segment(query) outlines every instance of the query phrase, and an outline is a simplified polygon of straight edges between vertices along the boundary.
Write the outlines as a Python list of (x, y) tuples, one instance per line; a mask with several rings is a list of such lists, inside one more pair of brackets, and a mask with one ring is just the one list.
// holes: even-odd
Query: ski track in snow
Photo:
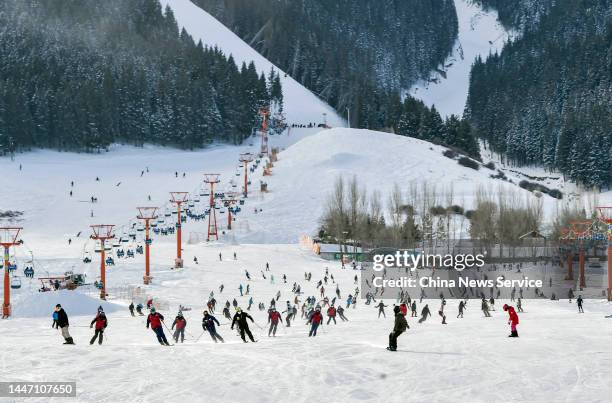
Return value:
[[(435, 81), (420, 81), (409, 89), (408, 94), (423, 101), (428, 106), (434, 105), (443, 117), (453, 114), (462, 116), (468, 95), (470, 71), (475, 58), (479, 55), (484, 59), (491, 53), (499, 52), (512, 33), (506, 31), (497, 20), (497, 12), (493, 10), (485, 12), (481, 7), (470, 0), (454, 0), (458, 18), (458, 38), (451, 54), (439, 68), (446, 71), (446, 78), (433, 71), (430, 79)], [(450, 62), (452, 66), (445, 68)]]
[(202, 40), (203, 45), (211, 47), (218, 46), (227, 56), (231, 54), (239, 67), (244, 62), (249, 63), (253, 61), (259, 73), (263, 73), (267, 75), (272, 67), (279, 72), (283, 88), (285, 114), (289, 123), (307, 123), (312, 122), (321, 123), (324, 119), (323, 114), (326, 114), (327, 123), (332, 126), (346, 126), (345, 120), (337, 115), (336, 111), (315, 95), (258, 53), (229, 29), (205, 11), (188, 0), (160, 0), (162, 7), (170, 6), (180, 27), (185, 28), (195, 41)]

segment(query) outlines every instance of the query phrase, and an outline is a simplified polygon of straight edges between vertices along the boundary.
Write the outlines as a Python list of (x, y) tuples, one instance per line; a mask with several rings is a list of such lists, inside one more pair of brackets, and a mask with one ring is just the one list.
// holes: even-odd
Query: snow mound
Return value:
[(102, 306), (106, 313), (110, 313), (123, 309), (120, 305), (102, 301), (76, 291), (62, 290), (55, 292), (43, 292), (28, 294), (13, 304), (13, 317), (26, 317), (30, 318), (37, 317), (50, 317), (56, 304), (60, 303), (69, 316), (91, 315), (95, 315), (99, 306)]
[[(476, 170), (459, 165), (457, 161), (442, 155), (446, 148), (418, 139), (381, 132), (359, 129), (334, 128), (305, 138), (281, 152), (270, 177), (266, 177), (269, 192), (258, 200), (249, 201), (263, 211), (259, 214), (249, 214), (247, 218), (251, 233), (239, 235), (240, 242), (257, 243), (295, 243), (302, 234), (316, 235), (328, 196), (333, 192), (334, 183), (339, 176), (349, 181), (355, 175), (360, 185), (370, 193), (375, 190), (380, 192), (383, 204), (387, 204), (388, 197), (396, 183), (403, 192), (407, 192), (411, 184), (415, 183), (420, 186), (425, 181), (431, 189), (436, 188), (439, 195), (453, 187), (454, 203), (469, 209), (473, 207), (477, 191), (482, 188), (495, 193), (503, 189), (531, 198), (533, 194), (511, 183), (492, 178), (493, 171), (482, 167)], [(552, 212), (557, 201), (546, 196), (543, 200), (545, 212)], [(440, 204), (449, 203), (445, 198), (440, 200)]]
[(285, 113), (289, 123), (323, 122), (325, 118), (330, 126), (345, 126), (345, 120), (338, 116), (334, 109), (265, 58), (252, 48), (239, 37), (208, 13), (188, 0), (160, 0), (163, 7), (170, 6), (180, 27), (185, 29), (196, 41), (201, 40), (203, 44), (212, 47), (216, 46), (227, 55), (231, 54), (239, 66), (244, 62), (249, 63), (253, 61), (259, 73), (268, 74), (272, 68), (279, 72), (283, 88)]

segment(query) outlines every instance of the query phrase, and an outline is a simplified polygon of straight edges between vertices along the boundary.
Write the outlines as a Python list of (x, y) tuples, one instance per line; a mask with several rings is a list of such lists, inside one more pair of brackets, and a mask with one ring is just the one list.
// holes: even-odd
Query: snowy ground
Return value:
[[(314, 285), (328, 266), (338, 283), (344, 299), (353, 288), (354, 272), (320, 260), (294, 245), (186, 246), (186, 255), (198, 255), (201, 264), (196, 266), (190, 260), (184, 270), (176, 272), (165, 269), (172, 248), (155, 245), (154, 285), (147, 287), (147, 293), (170, 303), (170, 309), (162, 311), (170, 325), (179, 303), (194, 308), (186, 315), (188, 322), (186, 343), (167, 348), (160, 347), (142, 317), (131, 318), (126, 309), (110, 314), (106, 343), (101, 347), (86, 344), (93, 331), (87, 327), (94, 315), (71, 316), (71, 330), (77, 346), (62, 346), (58, 331), (51, 329), (51, 317), (15, 318), (1, 323), (0, 332), (4, 347), (1, 351), (0, 379), (4, 380), (57, 381), (77, 381), (78, 401), (116, 402), (121, 401), (163, 402), (180, 400), (195, 401), (253, 402), (360, 401), (418, 402), (605, 401), (612, 391), (610, 383), (612, 355), (608, 347), (612, 331), (610, 319), (603, 318), (612, 309), (606, 302), (586, 301), (585, 314), (577, 315), (575, 305), (566, 301), (525, 301), (525, 313), (521, 315), (520, 339), (508, 339), (505, 313), (497, 310), (490, 319), (483, 318), (476, 301), (470, 301), (464, 319), (455, 319), (456, 301), (449, 301), (447, 308), (449, 325), (442, 326), (434, 316), (422, 325), (409, 317), (410, 330), (399, 338), (399, 352), (391, 353), (384, 350), (393, 319), (377, 319), (375, 308), (358, 302), (357, 308), (346, 312), (349, 322), (322, 327), (316, 339), (308, 338), (304, 321), (298, 320), (271, 339), (256, 325), (251, 326), (259, 344), (243, 344), (220, 315), (219, 333), (228, 340), (226, 344), (213, 344), (206, 334), (196, 343), (201, 332), (200, 317), (208, 293), (213, 289), (220, 304), (236, 296), (239, 282), (246, 285), (244, 268), (254, 276), (250, 283), (255, 305), (251, 311), (258, 325), (265, 328), (265, 315), (256, 309), (257, 302), (267, 302), (281, 289), (280, 307), (292, 296), (289, 291), (294, 281), (301, 283), (307, 296), (317, 294)], [(142, 261), (122, 261), (109, 274), (109, 287), (126, 282), (137, 284), (142, 273)], [(264, 281), (259, 272), (270, 262), (271, 270)], [(313, 271), (313, 282), (303, 280), (304, 271)], [(425, 300), (436, 313), (439, 302)], [(288, 275), (288, 284), (279, 284), (283, 273)], [(238, 298), (241, 307), (246, 307), (247, 297)], [(217, 291), (221, 282), (227, 287), (221, 295)], [(269, 282), (270, 274), (275, 276), (276, 285)], [(230, 256), (235, 250), (238, 256), (236, 262)], [(218, 261), (218, 252), (223, 253), (223, 262)], [(334, 284), (327, 287), (329, 293), (333, 292)], [(126, 301), (110, 300), (125, 305)]]
[(412, 96), (422, 100), (429, 106), (434, 105), (442, 116), (456, 115), (462, 116), (467, 99), (469, 84), (469, 78), (472, 64), (479, 54), (484, 60), (490, 53), (499, 52), (512, 33), (507, 32), (497, 20), (497, 14), (495, 10), (485, 11), (475, 2), (471, 0), (454, 0), (457, 12), (459, 32), (457, 40), (452, 53), (438, 69), (445, 74), (433, 70), (429, 80), (418, 83), (409, 89), (408, 93)]

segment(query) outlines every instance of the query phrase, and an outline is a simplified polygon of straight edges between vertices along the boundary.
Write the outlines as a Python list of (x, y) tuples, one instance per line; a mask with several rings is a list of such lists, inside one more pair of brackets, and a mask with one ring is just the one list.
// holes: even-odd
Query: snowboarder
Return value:
[(64, 344), (75, 344), (69, 332), (69, 322), (67, 314), (61, 306), (61, 304), (56, 304), (55, 310), (57, 313), (57, 325), (61, 330), (62, 335), (65, 340)]
[(90, 345), (93, 345), (97, 338), (99, 337), (98, 343), (102, 346), (103, 341), (103, 333), (107, 326), (108, 322), (104, 312), (100, 307), (96, 316), (90, 323), (90, 329), (95, 325), (95, 331), (94, 335), (90, 341)]
[(418, 323), (422, 323), (426, 320), (428, 316), (431, 316), (431, 313), (428, 307), (428, 304), (426, 304), (421, 313), (421, 317), (418, 322)]
[(318, 305), (314, 312), (308, 321), (307, 324), (311, 324), (311, 327), (309, 333), (309, 337), (316, 337), (318, 326), (322, 325), (323, 319), (323, 317), (321, 313), (321, 309)]
[(272, 307), (269, 312), (268, 318), (268, 322), (270, 325), (268, 333), (269, 338), (271, 335), (275, 337), (276, 332), (279, 321), (283, 322), (282, 321), (282, 318), (280, 313), (275, 309), (277, 308)]
[(182, 344), (184, 341), (184, 333), (187, 322), (185, 318), (183, 316), (182, 312), (179, 312), (174, 321), (171, 327), (172, 330), (174, 330), (176, 325), (176, 329), (174, 332), (173, 337), (176, 343), (178, 343), (179, 336), (180, 334)]
[(511, 333), (508, 337), (518, 337), (518, 333), (516, 327), (519, 323), (519, 319), (517, 314), (512, 306), (506, 304), (503, 306), (503, 310), (508, 312), (509, 316), (508, 324), (511, 326)]
[(240, 308), (236, 308), (236, 313), (233, 318), (231, 328), (233, 330), (235, 324), (237, 323), (240, 334), (240, 336), (245, 344), (247, 341), (245, 337), (245, 333), (249, 337), (252, 342), (255, 342), (254, 338), (248, 326), (247, 319), (250, 319), (254, 324), (254, 319), (247, 313), (242, 311)]
[(386, 350), (393, 351), (397, 351), (397, 339), (402, 333), (406, 331), (409, 327), (404, 315), (400, 312), (399, 305), (394, 307), (395, 318), (393, 331), (389, 334), (389, 345)]
[(381, 301), (375, 308), (378, 308), (378, 318), (380, 318), (381, 314), (386, 318), (386, 313), (385, 315), (384, 307), (387, 307), (387, 305), (383, 305), (385, 304)]
[(577, 303), (579, 313), (584, 313), (583, 308), (583, 299), (581, 295), (579, 295), (576, 301)]
[(155, 333), (160, 344), (168, 346), (170, 345), (167, 340), (163, 330), (162, 323), (164, 319), (163, 315), (157, 312), (155, 308), (151, 306), (150, 313), (147, 318), (146, 326), (147, 328), (151, 327), (151, 328)]
[(204, 311), (204, 315), (202, 320), (202, 324), (203, 330), (208, 332), (215, 343), (220, 341), (224, 344), (224, 339), (217, 333), (215, 325), (220, 325), (218, 320), (214, 316), (210, 315), (207, 311)]

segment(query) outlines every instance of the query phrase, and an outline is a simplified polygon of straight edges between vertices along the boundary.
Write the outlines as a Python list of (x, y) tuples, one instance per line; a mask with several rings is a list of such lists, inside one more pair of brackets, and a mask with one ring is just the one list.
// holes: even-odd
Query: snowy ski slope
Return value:
[[(164, 9), (167, 5), (172, 8), (180, 28), (185, 28), (196, 41), (201, 40), (203, 44), (212, 47), (217, 46), (227, 55), (232, 55), (239, 66), (244, 62), (249, 63), (253, 60), (258, 71), (268, 74), (271, 68), (279, 71), (282, 82), (286, 116), (289, 123), (307, 123), (312, 122), (321, 123), (326, 119), (328, 124), (332, 126), (346, 126), (345, 120), (337, 115), (334, 109), (321, 100), (315, 95), (262, 56), (221, 23), (209, 14), (188, 0), (160, 0)], [(322, 115), (327, 114), (325, 119)]]
[(457, 12), (459, 32), (457, 41), (452, 52), (438, 69), (444, 72), (444, 76), (437, 71), (431, 73), (430, 80), (419, 82), (410, 88), (408, 92), (411, 96), (422, 100), (429, 106), (434, 105), (443, 117), (452, 114), (462, 116), (467, 99), (471, 66), (475, 59), (479, 54), (484, 60), (489, 54), (501, 51), (505, 42), (511, 37), (512, 33), (506, 31), (497, 20), (497, 10), (484, 11), (477, 3), (470, 0), (454, 0)]

